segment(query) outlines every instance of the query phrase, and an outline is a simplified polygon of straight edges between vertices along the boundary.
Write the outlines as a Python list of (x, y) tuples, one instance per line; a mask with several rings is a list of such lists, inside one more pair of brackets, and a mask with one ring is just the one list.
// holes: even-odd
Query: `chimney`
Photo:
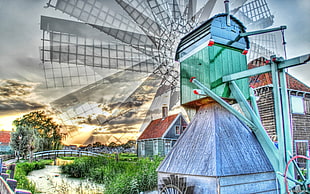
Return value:
[(227, 15), (226, 22), (227, 26), (230, 26), (230, 17), (229, 4), (229, 0), (225, 0), (224, 2), (225, 6), (225, 12)]
[(168, 115), (168, 108), (167, 104), (163, 104), (162, 109), (162, 120), (164, 120)]

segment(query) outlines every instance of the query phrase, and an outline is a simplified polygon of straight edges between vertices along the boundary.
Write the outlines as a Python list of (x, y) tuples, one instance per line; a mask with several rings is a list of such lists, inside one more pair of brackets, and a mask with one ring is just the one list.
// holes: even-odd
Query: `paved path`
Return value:
[(8, 164), (16, 163), (17, 159), (12, 159), (8, 160), (3, 162), (3, 163)]

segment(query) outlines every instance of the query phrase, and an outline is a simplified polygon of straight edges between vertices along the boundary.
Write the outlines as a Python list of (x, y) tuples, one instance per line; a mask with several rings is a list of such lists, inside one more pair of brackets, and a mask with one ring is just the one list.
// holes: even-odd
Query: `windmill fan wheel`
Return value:
[(188, 186), (187, 182), (185, 177), (180, 177), (176, 175), (171, 175), (168, 177), (164, 177), (162, 180), (162, 184), (159, 185), (159, 193), (162, 194), (193, 194), (194, 188), (194, 186)]

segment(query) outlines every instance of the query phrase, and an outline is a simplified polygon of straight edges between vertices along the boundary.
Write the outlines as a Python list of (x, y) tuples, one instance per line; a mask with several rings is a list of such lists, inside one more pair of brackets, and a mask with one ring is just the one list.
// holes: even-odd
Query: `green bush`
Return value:
[(67, 160), (74, 160), (78, 158), (74, 157), (59, 157), (60, 159)]
[(74, 163), (70, 164), (64, 165), (60, 167), (63, 174), (64, 173), (68, 174), (72, 177), (79, 178), (85, 178), (90, 176), (93, 169), (106, 164), (107, 160), (106, 158), (102, 157), (82, 157), (74, 160)]
[(119, 155), (119, 160), (122, 161), (137, 161), (138, 159), (137, 155), (136, 154), (126, 153), (122, 153), (120, 154)]

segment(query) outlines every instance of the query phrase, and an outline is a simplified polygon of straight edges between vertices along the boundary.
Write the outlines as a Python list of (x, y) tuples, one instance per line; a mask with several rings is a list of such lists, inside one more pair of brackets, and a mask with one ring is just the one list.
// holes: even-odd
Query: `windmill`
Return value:
[[(68, 20), (44, 16), (41, 17), (42, 42), (41, 57), (45, 74), (46, 86), (50, 88), (65, 87), (79, 87), (77, 90), (53, 102), (52, 106), (59, 112), (61, 120), (100, 126), (105, 130), (112, 131), (117, 125), (127, 123), (130, 119), (132, 127), (125, 126), (121, 133), (136, 132), (138, 127), (160, 114), (161, 104), (168, 104), (170, 110), (179, 107), (179, 66), (174, 60), (175, 51), (180, 38), (208, 19), (213, 12), (217, 13), (218, 3), (222, 8), (222, 1), (210, 0), (206, 1), (188, 0), (152, 0), (148, 1), (142, 0), (117, 0), (113, 1), (97, 0), (48, 0), (46, 8), (52, 8), (72, 17), (74, 20)], [(236, 15), (247, 25), (254, 29), (266, 28), (273, 24), (273, 18), (267, 4), (266, 0), (237, 0), (231, 2), (232, 14)], [(250, 59), (254, 59), (263, 55), (269, 57), (274, 51), (277, 41), (273, 35), (267, 45), (259, 39), (255, 42), (258, 47), (249, 52)]]

